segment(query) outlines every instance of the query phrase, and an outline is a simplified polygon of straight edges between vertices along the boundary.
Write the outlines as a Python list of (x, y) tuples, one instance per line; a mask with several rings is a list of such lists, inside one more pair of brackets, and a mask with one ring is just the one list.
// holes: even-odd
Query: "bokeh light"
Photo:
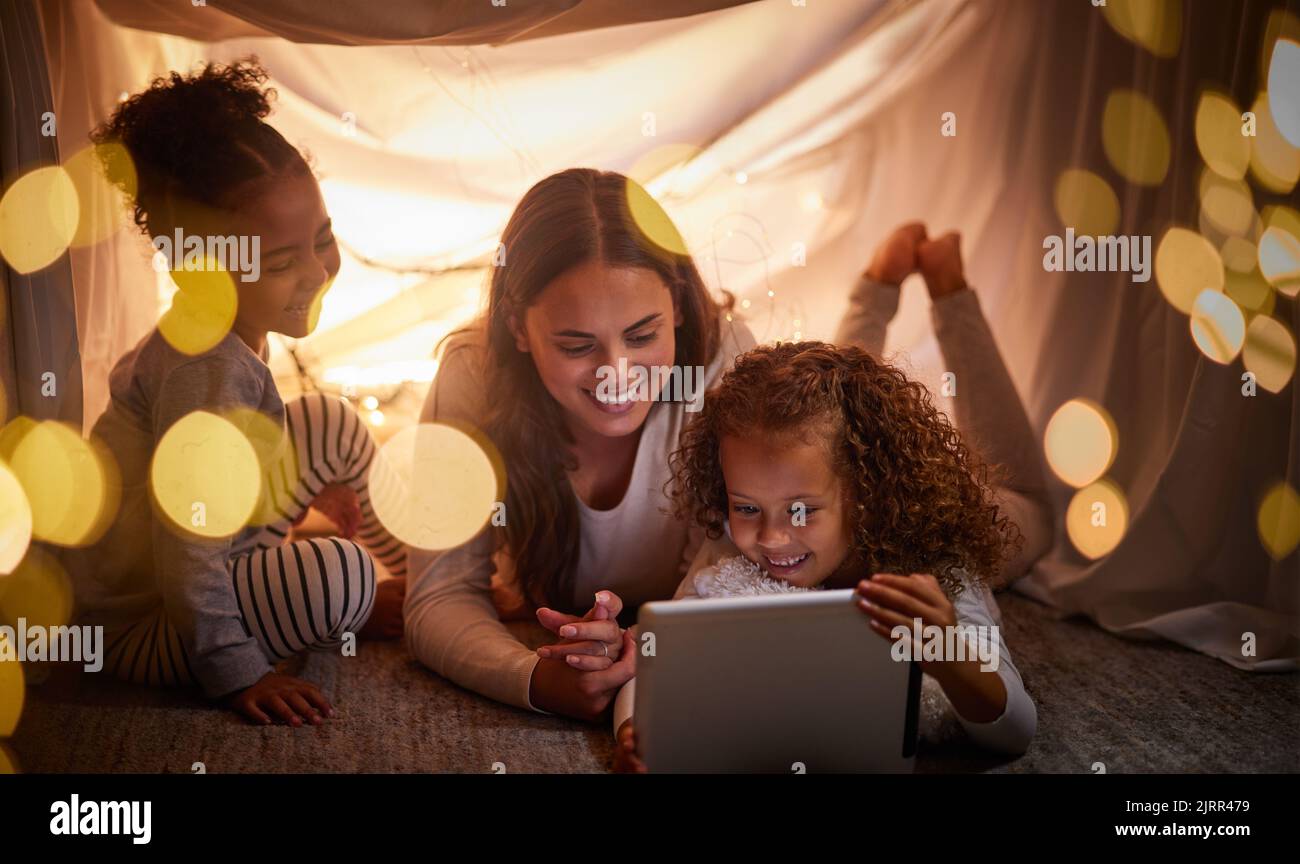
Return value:
[(1246, 136), (1241, 135), (1242, 111), (1230, 97), (1217, 91), (1207, 91), (1202, 94), (1198, 103), (1195, 119), (1195, 136), (1198, 149), (1207, 166), (1218, 175), (1230, 180), (1241, 180), (1245, 175), (1250, 161), (1250, 143)]
[[(16, 659), (0, 659), (0, 739), (11, 737), (17, 727), (23, 708), (25, 697), (25, 685), (22, 664)], [(18, 647), (4, 635), (0, 633), (0, 657), (17, 657)], [(0, 753), (0, 774), (13, 773), (5, 770), (5, 758)]]
[(1189, 321), (1193, 341), (1205, 356), (1217, 363), (1226, 364), (1235, 359), (1242, 349), (1245, 337), (1246, 323), (1241, 309), (1223, 293), (1207, 289), (1196, 298)]
[(173, 296), (171, 307), (159, 318), (158, 329), (169, 344), (183, 354), (196, 355), (206, 352), (221, 342), (229, 333), (237, 313), (238, 297), (232, 275), (213, 259), (207, 258), (202, 270), (172, 270), (171, 277), (179, 288)]
[(377, 518), (393, 535), (412, 547), (430, 550), (454, 548), (472, 538), (490, 519), (501, 486), (497, 464), (474, 437), (455, 427), (440, 424), (421, 424), (401, 430), (384, 443), (374, 458), (369, 479), (371, 502)]
[(1159, 185), (1167, 175), (1171, 149), (1169, 133), (1160, 112), (1148, 98), (1134, 90), (1121, 88), (1110, 92), (1103, 111), (1102, 126), (1103, 147), (1108, 159), (1117, 172), (1133, 183), (1140, 185)]
[(120, 499), (121, 482), (116, 463), (111, 454), (96, 442), (85, 439), (71, 426), (57, 421), (37, 421), (20, 416), (0, 431), (0, 453), (21, 485), (31, 512), (33, 538), (66, 547), (85, 546), (95, 543), (115, 518)]
[(1258, 220), (1250, 187), (1244, 181), (1227, 179), (1208, 169), (1202, 173), (1199, 188), (1200, 211), (1203, 221), (1203, 231), (1206, 226), (1213, 232), (1221, 236), (1242, 237), (1248, 235)]
[(1112, 0), (1100, 8), (1106, 19), (1118, 33), (1158, 57), (1167, 58), (1176, 56), (1179, 50), (1181, 38), (1182, 8), (1181, 0)]
[(32, 511), (20, 481), (4, 462), (0, 460), (0, 576), (12, 573), (27, 552), (32, 534)]
[[(247, 523), (253, 525), (265, 525), (279, 520), (295, 506), (288, 500), (274, 500), (273, 495), (281, 488), (286, 499), (293, 493), (299, 476), (297, 452), (283, 423), (278, 423), (269, 416), (254, 408), (238, 407), (222, 414), (248, 441), (257, 457), (260, 473), (263, 479), (256, 505)], [(265, 481), (268, 474), (280, 479), (275, 486)]]
[(1120, 209), (1118, 198), (1108, 182), (1095, 173), (1080, 169), (1066, 169), (1058, 178), (1055, 189), (1054, 200), (1057, 214), (1063, 226), (1073, 228), (1077, 234), (1096, 236), (1113, 234), (1119, 223)]
[[(79, 204), (79, 221), (71, 245), (78, 247), (93, 245), (109, 237), (127, 223), (123, 217), (129, 211), (128, 194), (133, 195), (136, 187), (134, 167), (128, 152), (121, 144), (114, 142), (83, 148), (65, 162), (64, 167), (77, 193)], [(110, 182), (105, 173), (105, 163), (113, 164), (123, 175), (124, 188)]]
[(1113, 419), (1103, 407), (1088, 399), (1077, 398), (1067, 401), (1054, 413), (1045, 430), (1044, 443), (1046, 457), (1049, 465), (1057, 476), (1069, 485), (1080, 488), (1092, 483), (1103, 475), (1113, 462), (1118, 450), (1118, 431)]
[(1077, 550), (1091, 561), (1110, 553), (1121, 541), (1127, 529), (1129, 515), (1126, 497), (1116, 484), (1109, 480), (1103, 479), (1075, 492), (1067, 506), (1066, 519), (1067, 534)]
[(163, 514), (182, 532), (209, 538), (224, 538), (234, 535), (248, 523), (260, 498), (262, 484), (258, 454), (247, 437), (228, 420), (206, 411), (195, 411), (178, 420), (165, 433), (155, 449), (149, 480), (155, 501)]
[(1256, 135), (1250, 138), (1251, 144), (1250, 172), (1255, 181), (1269, 191), (1287, 195), (1295, 186), (1300, 176), (1300, 149), (1288, 142), (1278, 130), (1269, 107), (1268, 93), (1261, 91), (1251, 110), (1256, 114)]
[(1294, 373), (1296, 362), (1296, 343), (1293, 335), (1283, 323), (1267, 315), (1254, 316), (1247, 327), (1243, 355), (1243, 362), (1246, 370), (1253, 373), (1259, 386), (1272, 393), (1277, 393), (1287, 386)]
[(1247, 318), (1261, 314), (1270, 315), (1275, 307), (1276, 293), (1258, 271), (1253, 269), (1249, 272), (1243, 273), (1230, 270), (1225, 273), (1224, 294), (1229, 297), (1247, 314)]
[(64, 254), (77, 232), (79, 208), (77, 191), (72, 179), (61, 166), (49, 166), (30, 171), (13, 182), (0, 199), (0, 254), (17, 273), (26, 274), (45, 268)]
[(1156, 252), (1155, 270), (1157, 282), (1168, 302), (1184, 314), (1190, 314), (1196, 299), (1203, 290), (1223, 291), (1225, 277), (1223, 264), (1218, 251), (1206, 238), (1191, 230), (1175, 226), (1168, 229), (1161, 239)]
[(1266, 492), (1259, 506), (1257, 516), (1257, 527), (1260, 539), (1266, 550), (1274, 560), (1281, 560), (1293, 552), (1300, 543), (1300, 494), (1284, 480), (1275, 484)]
[(684, 240), (674, 223), (660, 204), (642, 185), (629, 178), (626, 189), (629, 212), (632, 218), (645, 237), (659, 247), (673, 254), (685, 256), (689, 254)]
[(1260, 236), (1258, 248), (1258, 261), (1261, 274), (1279, 291), (1288, 296), (1294, 297), (1300, 294), (1300, 214), (1290, 207), (1274, 205), (1265, 208), (1263, 212), (1264, 228)]
[(1279, 39), (1275, 44), (1270, 62), (1268, 82), (1269, 105), (1273, 120), (1280, 134), (1294, 147), (1300, 148), (1300, 43), (1291, 39)]
[(53, 555), (38, 546), (33, 546), (14, 572), (0, 581), (0, 621), (13, 627), (20, 618), (26, 619), (27, 625), (51, 628), (66, 626), (71, 621), (73, 608), (73, 587), (65, 570)]

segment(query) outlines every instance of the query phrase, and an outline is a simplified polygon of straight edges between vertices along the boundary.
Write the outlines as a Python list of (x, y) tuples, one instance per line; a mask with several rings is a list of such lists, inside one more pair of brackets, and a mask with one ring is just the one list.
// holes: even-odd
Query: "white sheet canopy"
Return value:
[[(438, 337), (478, 308), (483, 273), (458, 267), (485, 262), (514, 203), (533, 182), (564, 167), (587, 165), (629, 172), (648, 182), (680, 225), (712, 288), (735, 292), (759, 338), (829, 338), (875, 242), (900, 221), (922, 218), (934, 231), (961, 230), (969, 275), (1039, 434), (1064, 401), (1084, 396), (1106, 407), (1119, 428), (1119, 455), (1108, 476), (1125, 492), (1130, 514), (1129, 533), (1110, 555), (1089, 563), (1065, 537), (1064, 512), (1072, 490), (1055, 480), (1059, 542), (1018, 589), (1129, 637), (1165, 637), (1245, 669), (1295, 668), (1300, 649), (1300, 552), (1272, 562), (1256, 537), (1254, 518), (1261, 489), (1281, 478), (1300, 488), (1300, 405), (1295, 386), (1248, 401), (1238, 395), (1241, 367), (1204, 360), (1189, 337), (1187, 316), (1126, 274), (1044, 273), (1042, 237), (1062, 230), (1051, 203), (1055, 178), (1067, 167), (1107, 172), (1098, 130), (1104, 96), (1117, 85), (1163, 94), (1176, 157), (1165, 187), (1136, 191), (1115, 175), (1124, 232), (1160, 235), (1174, 222), (1194, 223), (1195, 149), (1187, 110), (1202, 79), (1251, 88), (1196, 50), (1197, 34), (1217, 27), (1213, 11), (1187, 11), (1180, 54), (1159, 61), (1118, 36), (1090, 5), (943, 0), (828, 2), (679, 0), (641, 4), (605, 0), (330, 2), (315, 0), (121, 0), (44, 0), (40, 7), (63, 158), (72, 154), (119, 98), (169, 70), (256, 53), (270, 73), (279, 96), (271, 122), (312, 157), (346, 257), (315, 334), (297, 346), (298, 358), (319, 381), (426, 362)], [(155, 323), (166, 287), (157, 285), (144, 239), (123, 230), (111, 241), (72, 253), (87, 425), (102, 411), (111, 363)], [(909, 283), (886, 350), (932, 387), (944, 370), (930, 330), (925, 290)], [(278, 344), (272, 365), (290, 390), (297, 384), (294, 366)], [(1275, 316), (1300, 330), (1295, 301), (1280, 297)], [(939, 135), (945, 111), (955, 113), (956, 136)], [(1257, 635), (1256, 656), (1242, 656), (1244, 632)], [(978, 398), (979, 382), (962, 382), (960, 398)]]

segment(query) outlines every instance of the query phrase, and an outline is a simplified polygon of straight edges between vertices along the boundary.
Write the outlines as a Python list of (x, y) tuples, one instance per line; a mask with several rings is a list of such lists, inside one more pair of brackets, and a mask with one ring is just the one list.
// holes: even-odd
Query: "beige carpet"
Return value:
[[(505, 707), (458, 688), (421, 668), (398, 643), (362, 643), (356, 658), (317, 654), (291, 661), (285, 668), (319, 684), (333, 701), (339, 717), (318, 728), (256, 727), (190, 693), (133, 687), (67, 668), (31, 689), (18, 731), (9, 745), (24, 772), (190, 772), (194, 762), (204, 762), (208, 772), (491, 772), (497, 762), (509, 773), (606, 771), (611, 740), (607, 725), (593, 726)], [(1252, 675), (1169, 644), (1122, 641), (1083, 621), (1056, 621), (1046, 608), (1016, 595), (1001, 595), (1006, 639), (1039, 709), (1039, 732), (1028, 754), (1010, 762), (980, 754), (952, 724), (941, 725), (919, 751), (918, 772), (992, 770), (1090, 773), (1094, 762), (1104, 762), (1107, 772), (1251, 772), (1300, 770), (1300, 675)]]

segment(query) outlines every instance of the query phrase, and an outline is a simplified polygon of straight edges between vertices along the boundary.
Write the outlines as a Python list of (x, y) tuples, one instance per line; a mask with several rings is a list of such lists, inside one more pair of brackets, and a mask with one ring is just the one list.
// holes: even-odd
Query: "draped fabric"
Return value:
[[(427, 359), (438, 337), (475, 312), (496, 240), (513, 205), (532, 183), (565, 166), (590, 165), (629, 172), (646, 182), (677, 221), (711, 288), (731, 290), (758, 338), (830, 338), (858, 273), (891, 227), (910, 219), (962, 233), (967, 270), (1040, 439), (1051, 415), (1067, 400), (1084, 396), (1104, 406), (1115, 421), (1119, 451), (1107, 475), (1125, 494), (1128, 532), (1111, 553), (1091, 563), (1073, 548), (1064, 519), (1074, 490), (1052, 477), (1058, 529), (1055, 547), (1016, 588), (1127, 637), (1169, 639), (1246, 669), (1294, 668), (1300, 651), (1300, 553), (1273, 561), (1259, 540), (1255, 517), (1265, 489), (1282, 479), (1300, 488), (1300, 402), (1294, 382), (1276, 394), (1241, 395), (1242, 360), (1223, 366), (1200, 355), (1189, 334), (1188, 316), (1128, 273), (1045, 272), (1043, 238), (1065, 230), (1052, 204), (1056, 179), (1068, 167), (1095, 171), (1110, 183), (1120, 203), (1119, 233), (1161, 237), (1171, 225), (1197, 226), (1200, 160), (1193, 132), (1197, 95), (1211, 85), (1249, 106), (1264, 84), (1259, 61), (1268, 14), (1298, 2), (1168, 3), (1180, 15), (1177, 52), (1162, 58), (1124, 39), (1090, 3), (947, 0), (719, 4), (509, 3), (501, 16), (486, 3), (367, 4), (214, 0), (192, 13), (188, 3), (44, 0), (40, 7), (64, 159), (119, 98), (165, 71), (257, 53), (279, 93), (271, 122), (312, 157), (346, 257), (315, 334), (294, 346), (295, 359), (274, 342), (273, 367), (291, 390), (302, 369), (326, 385), (344, 373)], [(149, 268), (145, 241), (126, 232), (72, 256), (89, 420), (102, 410), (110, 363), (153, 324), (166, 291)], [(1103, 105), (1117, 87), (1151, 99), (1169, 130), (1169, 174), (1154, 188), (1130, 184), (1108, 162), (1101, 135)], [(909, 280), (885, 352), (936, 391), (944, 369), (929, 325), (925, 289)], [(1272, 315), (1297, 331), (1296, 301), (1278, 294)], [(665, 19), (633, 24), (618, 10), (657, 7)], [(979, 381), (959, 382), (956, 398), (979, 398)], [(1255, 207), (1287, 200), (1256, 190)]]

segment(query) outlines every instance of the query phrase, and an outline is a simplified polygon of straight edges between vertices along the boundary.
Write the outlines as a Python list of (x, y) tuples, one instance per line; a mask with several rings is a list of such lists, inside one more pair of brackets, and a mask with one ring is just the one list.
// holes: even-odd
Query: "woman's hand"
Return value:
[(917, 265), (924, 278), (932, 301), (966, 288), (960, 249), (960, 235), (955, 232), (948, 232), (940, 237), (919, 243), (917, 247)]
[(406, 585), (406, 577), (395, 577), (377, 581), (375, 597), (371, 613), (358, 635), (364, 640), (388, 640), (401, 638), (404, 631), (403, 609)]
[(315, 726), (324, 722), (324, 718), (333, 716), (332, 706), (315, 685), (291, 676), (270, 672), (249, 687), (229, 697), (229, 706), (254, 722), (267, 725), (277, 721), (296, 727), (302, 726), (304, 717)]
[(560, 660), (583, 671), (600, 671), (610, 668), (619, 659), (623, 643), (623, 633), (616, 620), (623, 607), (621, 599), (612, 591), (602, 591), (596, 593), (594, 606), (581, 618), (544, 607), (537, 610), (537, 616), (540, 623), (562, 639), (557, 643), (539, 648), (537, 652), (542, 659)]
[(917, 248), (926, 241), (926, 229), (922, 223), (914, 222), (897, 227), (876, 250), (871, 263), (865, 272), (868, 277), (876, 281), (895, 285), (899, 284), (918, 267)]
[(597, 671), (584, 671), (564, 661), (553, 659), (540, 659), (534, 669), (530, 683), (529, 700), (534, 707), (547, 711), (588, 721), (598, 721), (613, 702), (620, 688), (635, 676), (635, 636), (630, 628), (622, 634), (618, 660), (605, 669)]
[(617, 729), (613, 768), (616, 773), (648, 773), (645, 764), (641, 761), (636, 752), (636, 738), (632, 720), (628, 719)]

